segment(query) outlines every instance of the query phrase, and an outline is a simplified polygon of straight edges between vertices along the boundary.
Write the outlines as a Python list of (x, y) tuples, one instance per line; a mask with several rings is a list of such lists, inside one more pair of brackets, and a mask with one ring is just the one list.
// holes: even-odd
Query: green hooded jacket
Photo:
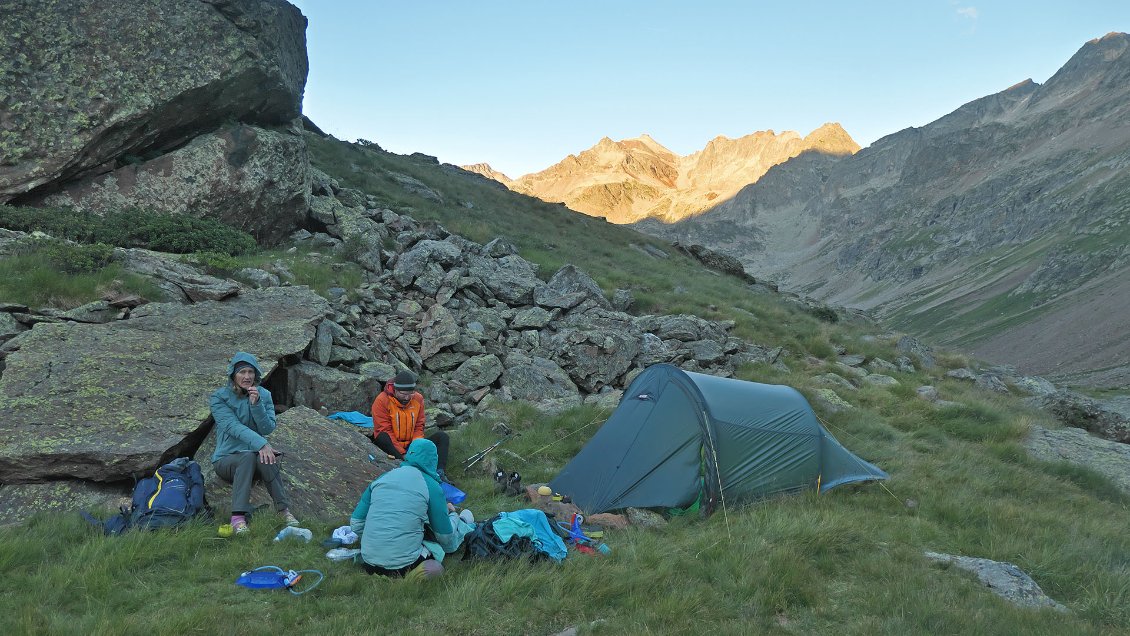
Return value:
[(388, 569), (398, 569), (411, 564), (427, 552), (424, 546), (425, 527), (430, 529), (440, 547), (447, 553), (458, 548), (459, 538), (452, 526), (447, 513), (447, 505), (437, 476), (438, 452), (434, 443), (426, 439), (417, 439), (410, 445), (401, 466), (384, 474), (368, 486), (351, 516), (350, 526), (361, 538), (361, 558), (368, 564)]
[(214, 462), (227, 455), (240, 452), (256, 452), (269, 442), (265, 439), (276, 427), (275, 411), (271, 394), (265, 387), (258, 387), (260, 400), (252, 406), (247, 395), (241, 395), (234, 390), (232, 379), (237, 363), (244, 362), (250, 364), (256, 372), (256, 385), (261, 380), (262, 372), (254, 356), (240, 351), (232, 357), (227, 369), (228, 383), (214, 392), (210, 398), (210, 411), (215, 422), (216, 448), (211, 458)]

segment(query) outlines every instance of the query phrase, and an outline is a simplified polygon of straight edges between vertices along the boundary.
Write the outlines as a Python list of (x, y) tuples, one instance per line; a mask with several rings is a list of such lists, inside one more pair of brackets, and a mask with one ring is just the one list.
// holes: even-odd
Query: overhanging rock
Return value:
[(265, 374), (270, 374), (282, 357), (303, 352), (314, 336), (317, 325), (331, 312), (325, 300), (304, 287), (279, 287), (252, 291), (225, 302), (209, 301), (191, 305), (169, 303), (149, 304), (134, 311), (130, 319), (103, 324), (43, 323), (21, 336), (20, 349), (8, 355), (0, 386), (0, 484), (29, 483), (65, 478), (77, 478), (105, 482), (123, 480), (152, 471), (160, 462), (198, 445), (209, 413), (208, 396), (225, 381), (226, 363), (235, 351), (247, 351), (257, 356)]

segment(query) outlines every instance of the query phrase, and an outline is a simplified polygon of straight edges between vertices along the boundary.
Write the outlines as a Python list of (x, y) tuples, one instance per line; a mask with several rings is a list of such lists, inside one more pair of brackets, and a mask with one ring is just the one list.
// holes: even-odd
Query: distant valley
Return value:
[(861, 150), (838, 124), (828, 124), (803, 138), (795, 133), (758, 133), (736, 140), (717, 138), (702, 151), (681, 159), (647, 136), (618, 142), (607, 140), (546, 170), (514, 180), (500, 179), (511, 188), (668, 239), (705, 245), (739, 258), (754, 276), (775, 279), (783, 288), (839, 305), (867, 310), (894, 326), (1057, 381), (1100, 387), (1130, 386), (1130, 201), (1130, 36), (1114, 32), (1087, 43), (1044, 85), (1029, 80), (969, 103), (929, 125), (896, 132)]

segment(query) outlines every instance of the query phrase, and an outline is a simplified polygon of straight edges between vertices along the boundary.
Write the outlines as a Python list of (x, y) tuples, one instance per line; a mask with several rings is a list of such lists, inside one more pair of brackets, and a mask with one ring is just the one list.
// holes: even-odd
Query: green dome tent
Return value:
[(575, 458), (549, 483), (553, 491), (567, 495), (583, 511), (590, 514), (626, 507), (689, 507), (701, 496), (707, 513), (720, 503), (733, 504), (764, 498), (774, 494), (816, 489), (821, 493), (844, 483), (889, 479), (887, 473), (847, 451), (821, 425), (805, 398), (791, 387), (736, 380), (685, 371), (668, 364), (651, 365), (630, 384), (616, 410)]

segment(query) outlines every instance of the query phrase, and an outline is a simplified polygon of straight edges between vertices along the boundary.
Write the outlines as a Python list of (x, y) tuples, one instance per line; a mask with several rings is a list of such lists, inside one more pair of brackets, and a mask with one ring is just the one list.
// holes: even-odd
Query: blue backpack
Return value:
[(155, 529), (181, 526), (199, 514), (211, 515), (211, 510), (206, 501), (203, 476), (198, 463), (188, 458), (179, 458), (158, 468), (153, 476), (140, 480), (135, 486), (130, 509), (122, 505), (119, 513), (104, 521), (99, 521), (87, 512), (82, 512), (83, 517), (103, 530), (105, 535), (117, 535), (132, 528)]

